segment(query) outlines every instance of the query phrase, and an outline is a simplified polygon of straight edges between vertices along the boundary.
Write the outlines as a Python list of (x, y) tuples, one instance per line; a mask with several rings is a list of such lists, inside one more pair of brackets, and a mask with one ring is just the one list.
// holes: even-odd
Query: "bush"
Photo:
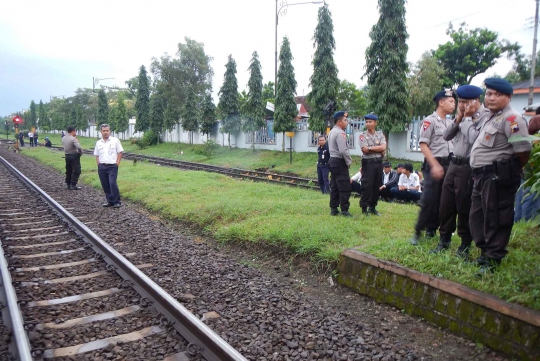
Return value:
[(214, 141), (210, 139), (208, 139), (205, 144), (201, 147), (195, 149), (195, 153), (203, 155), (208, 158), (212, 157), (217, 149), (221, 146), (220, 145)]
[(140, 148), (138, 149), (143, 149), (151, 145), (154, 145), (158, 143), (158, 138), (157, 134), (150, 130), (146, 132), (145, 132), (142, 138), (130, 138), (130, 144), (134, 144), (138, 146)]

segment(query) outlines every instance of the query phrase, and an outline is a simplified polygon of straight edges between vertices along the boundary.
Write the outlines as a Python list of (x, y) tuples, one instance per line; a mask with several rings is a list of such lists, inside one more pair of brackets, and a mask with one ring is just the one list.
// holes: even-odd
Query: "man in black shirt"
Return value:
[(329, 148), (326, 143), (326, 139), (324, 135), (320, 135), (318, 138), (318, 146), (317, 150), (318, 154), (318, 161), (317, 165), (318, 183), (320, 188), (323, 194), (327, 194), (330, 193), (329, 179), (328, 179), (330, 168), (329, 170), (328, 162), (330, 158)]

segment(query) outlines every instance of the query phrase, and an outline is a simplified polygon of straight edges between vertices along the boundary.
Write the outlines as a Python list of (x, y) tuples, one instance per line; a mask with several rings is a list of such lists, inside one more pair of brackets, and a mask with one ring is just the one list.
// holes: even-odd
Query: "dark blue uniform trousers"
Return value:
[(120, 196), (119, 189), (117, 185), (118, 166), (115, 164), (98, 164), (98, 173), (102, 187), (106, 196), (107, 202), (112, 205), (116, 204), (120, 204)]

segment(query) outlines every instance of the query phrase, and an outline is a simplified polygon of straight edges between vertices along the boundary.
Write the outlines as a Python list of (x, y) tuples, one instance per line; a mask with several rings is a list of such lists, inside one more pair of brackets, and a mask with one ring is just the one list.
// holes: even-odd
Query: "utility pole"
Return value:
[(537, 53), (537, 35), (539, 16), (539, 8), (540, 0), (536, 0), (535, 22), (534, 29), (533, 51), (532, 56), (531, 72), (530, 79), (528, 105), (531, 105), (533, 103), (534, 89), (534, 83), (536, 63)]

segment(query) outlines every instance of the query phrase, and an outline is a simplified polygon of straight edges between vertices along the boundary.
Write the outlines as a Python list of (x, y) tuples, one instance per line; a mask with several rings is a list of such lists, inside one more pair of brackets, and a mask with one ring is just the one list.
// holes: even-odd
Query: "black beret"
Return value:
[(511, 84), (506, 80), (499, 78), (488, 78), (484, 80), (484, 83), (486, 87), (497, 91), (504, 94), (509, 95), (513, 94), (513, 88)]
[(366, 115), (363, 117), (367, 120), (373, 120), (377, 121), (378, 120), (378, 116), (377, 116), (373, 113), (371, 113)]
[(483, 89), (479, 87), (472, 85), (466, 84), (468, 85), (463, 85), (459, 87), (456, 89), (456, 93), (459, 99), (474, 99), (479, 98), (482, 93), (483, 93)]
[(337, 111), (339, 112), (335, 112), (333, 116), (334, 119), (337, 119), (342, 117), (345, 116), (345, 112), (343, 111)]
[(389, 162), (385, 162), (384, 164), (383, 162), (383, 167), (391, 167), (391, 163)]
[(433, 99), (436, 102), (445, 97), (454, 97), (454, 93), (452, 89), (444, 89), (436, 94)]

